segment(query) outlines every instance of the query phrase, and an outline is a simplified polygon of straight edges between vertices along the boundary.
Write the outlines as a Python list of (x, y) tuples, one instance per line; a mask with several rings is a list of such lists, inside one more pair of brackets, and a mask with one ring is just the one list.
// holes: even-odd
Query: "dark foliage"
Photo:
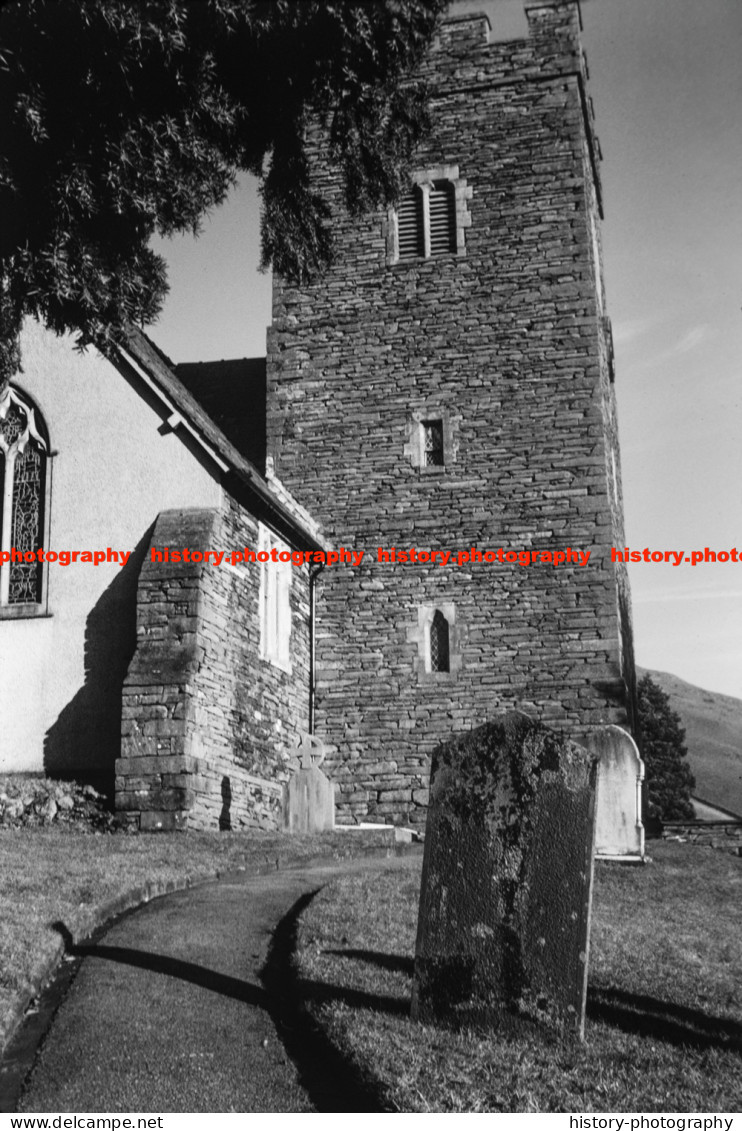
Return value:
[(223, 201), (240, 170), (261, 177), (263, 261), (288, 278), (307, 279), (329, 264), (332, 251), (327, 205), (311, 184), (304, 146), (304, 126), (312, 114), (327, 121), (334, 159), (343, 172), (348, 204), (356, 212), (396, 198), (405, 162), (425, 125), (425, 91), (410, 75), (431, 37), (446, 0), (30, 0), (16, 0), (0, 10), (0, 365), (8, 374), (17, 366), (16, 335), (23, 315), (35, 314), (55, 330), (78, 330), (82, 341), (110, 342), (128, 319), (146, 323), (155, 318), (167, 289), (164, 261), (149, 248), (151, 236), (197, 229), (205, 212)]
[(695, 780), (687, 763), (687, 749), (685, 745), (685, 732), (679, 716), (670, 706), (669, 696), (646, 674), (638, 684), (638, 715), (642, 739), (641, 747), (646, 769), (646, 778), (650, 815), (664, 820), (694, 818), (694, 810), (689, 798), (695, 786)]

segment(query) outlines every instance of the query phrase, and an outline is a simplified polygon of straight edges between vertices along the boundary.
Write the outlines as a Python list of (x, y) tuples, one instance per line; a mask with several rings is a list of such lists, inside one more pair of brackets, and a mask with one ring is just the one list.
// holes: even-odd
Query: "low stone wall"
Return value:
[(662, 839), (691, 843), (730, 852), (735, 855), (742, 856), (742, 822), (698, 822), (676, 823), (664, 823), (662, 833)]

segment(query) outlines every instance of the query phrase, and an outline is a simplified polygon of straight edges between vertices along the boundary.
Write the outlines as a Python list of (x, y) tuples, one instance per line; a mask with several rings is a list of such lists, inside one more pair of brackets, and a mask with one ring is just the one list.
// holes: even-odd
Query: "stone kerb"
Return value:
[(510, 712), (438, 747), (433, 756), (416, 953), (412, 1014), (417, 1020), (461, 1026), (505, 1027), (536, 1022), (581, 1037), (584, 1029), (594, 837), (595, 760), (586, 750), (519, 712)]
[(644, 777), (644, 765), (635, 742), (626, 731), (614, 724), (592, 729), (583, 739), (585, 746), (598, 758), (598, 782), (596, 812), (596, 856), (604, 858), (615, 858), (643, 860), (645, 851), (642, 815), (642, 788)]

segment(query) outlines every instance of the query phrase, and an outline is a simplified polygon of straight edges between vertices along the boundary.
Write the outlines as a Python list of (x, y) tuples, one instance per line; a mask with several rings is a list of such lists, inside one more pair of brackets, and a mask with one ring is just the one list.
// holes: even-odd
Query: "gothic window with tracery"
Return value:
[(440, 610), (436, 610), (430, 626), (430, 671), (435, 672), (450, 672), (449, 643), (449, 624), (446, 618)]
[(0, 567), (0, 606), (38, 605), (42, 600), (43, 564), (37, 557), (37, 551), (42, 547), (44, 526), (45, 481), (48, 446), (41, 424), (34, 409), (17, 390), (8, 386), (0, 399), (0, 549), (5, 552)]

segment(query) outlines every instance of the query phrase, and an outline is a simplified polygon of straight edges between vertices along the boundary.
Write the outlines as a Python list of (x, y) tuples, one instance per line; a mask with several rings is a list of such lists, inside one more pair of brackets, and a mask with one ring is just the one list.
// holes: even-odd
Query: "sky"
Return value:
[[(627, 543), (631, 549), (662, 551), (742, 551), (742, 0), (582, 0), (582, 12), (597, 130), (601, 143), (605, 217), (602, 234), (608, 312), (613, 324)], [(156, 244), (169, 261), (171, 292), (152, 336), (175, 361), (263, 355), (270, 314), (270, 277), (259, 273), (259, 207), (255, 183), (244, 180), (225, 205), (208, 218), (198, 241), (189, 236)], [(630, 564), (636, 655), (641, 666), (667, 671), (708, 689), (742, 697), (742, 563), (715, 561), (696, 564)], [(487, 10), (494, 27), (508, 35), (523, 19), (519, 0), (463, 0), (462, 9)]]

